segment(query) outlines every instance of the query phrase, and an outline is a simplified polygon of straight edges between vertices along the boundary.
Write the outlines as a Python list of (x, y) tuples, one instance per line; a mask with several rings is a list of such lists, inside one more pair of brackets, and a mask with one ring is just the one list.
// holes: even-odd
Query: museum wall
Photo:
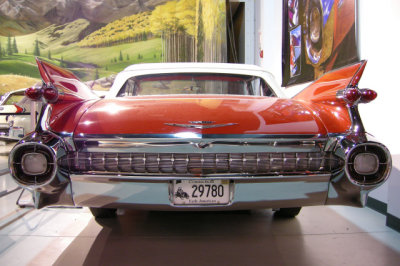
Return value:
[[(387, 212), (396, 217), (400, 218), (400, 194), (396, 192), (400, 190), (400, 143), (398, 139), (400, 126), (398, 122), (400, 91), (395, 79), (399, 75), (397, 65), (400, 59), (396, 48), (400, 42), (400, 36), (393, 31), (393, 25), (400, 24), (400, 19), (397, 15), (400, 10), (400, 4), (399, 0), (366, 1), (358, 1), (358, 16), (357, 20), (358, 34), (358, 44), (360, 59), (367, 59), (368, 63), (359, 85), (363, 88), (370, 88), (376, 90), (379, 98), (368, 104), (361, 104), (359, 108), (366, 130), (389, 148), (393, 157), (393, 168), (389, 180), (382, 186), (372, 192), (370, 196), (387, 206)], [(270, 71), (276, 77), (278, 84), (282, 84), (282, 21), (283, 5), (281, 1), (266, 1), (256, 0), (255, 15), (256, 34), (258, 38), (254, 45), (256, 51), (263, 51), (263, 58), (256, 52), (255, 63)], [(310, 83), (283, 88), (289, 97), (295, 95)]]
[(368, 60), (368, 64), (363, 77), (360, 82), (360, 86), (373, 88), (380, 94), (375, 101), (368, 105), (360, 107), (361, 114), (364, 118), (365, 127), (389, 148), (393, 157), (393, 167), (389, 182), (377, 190), (370, 196), (387, 203), (389, 213), (400, 218), (400, 196), (398, 192), (400, 188), (400, 144), (398, 140), (400, 126), (396, 120), (399, 113), (399, 106), (400, 92), (399, 87), (396, 83), (396, 78), (399, 75), (397, 63), (400, 57), (396, 51), (400, 38), (399, 34), (393, 34), (393, 25), (398, 25), (400, 21), (398, 14), (400, 10), (400, 2), (396, 0), (385, 0), (381, 1), (359, 1), (359, 39), (360, 57)]

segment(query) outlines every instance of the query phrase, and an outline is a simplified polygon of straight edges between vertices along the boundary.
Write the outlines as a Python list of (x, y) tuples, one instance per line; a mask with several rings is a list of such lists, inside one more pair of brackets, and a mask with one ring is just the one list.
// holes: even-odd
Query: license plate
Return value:
[(230, 191), (229, 180), (179, 180), (173, 182), (173, 195), (172, 200), (173, 204), (178, 205), (219, 205), (228, 204), (230, 200)]

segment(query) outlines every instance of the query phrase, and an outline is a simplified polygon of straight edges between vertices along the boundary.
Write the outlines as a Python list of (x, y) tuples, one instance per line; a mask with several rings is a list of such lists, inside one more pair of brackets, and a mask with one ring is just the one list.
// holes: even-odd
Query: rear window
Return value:
[(241, 75), (206, 73), (187, 73), (175, 74), (158, 74), (138, 76), (128, 79), (123, 86), (117, 96), (119, 97), (149, 95), (163, 95), (186, 94), (209, 94), (232, 95), (275, 96), (275, 94), (262, 78), (254, 76)]

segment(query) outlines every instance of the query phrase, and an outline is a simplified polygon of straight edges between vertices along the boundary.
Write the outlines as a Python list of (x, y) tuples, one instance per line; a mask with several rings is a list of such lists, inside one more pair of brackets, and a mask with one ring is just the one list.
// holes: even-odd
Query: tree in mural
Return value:
[(170, 62), (197, 61), (196, 50), (196, 10), (197, 0), (183, 0), (179, 1), (171, 1), (161, 6), (157, 6), (150, 18), (152, 32), (156, 35), (161, 36), (162, 40), (162, 45), (163, 61)]
[(8, 35), (7, 44), (7, 55), (12, 55), (13, 53), (13, 51), (11, 41), (11, 37), (12, 36)]
[(153, 38), (161, 38), (162, 46), (162, 61), (167, 62), (192, 62), (196, 61), (217, 62), (226, 62), (225, 0), (173, 0), (158, 6), (151, 12), (149, 11), (122, 18), (112, 22), (81, 40), (78, 45), (82, 47), (104, 47), (127, 43), (143, 41)]
[(77, 44), (81, 47), (90, 47), (92, 48), (107, 47), (124, 43), (129, 43), (147, 40), (152, 37), (150, 29), (149, 18), (151, 16), (151, 12), (143, 12), (141, 13), (125, 17), (114, 21), (87, 36)]
[(196, 30), (197, 28), (196, 35), (196, 48), (195, 52), (196, 60), (197, 61), (201, 62), (203, 60), (204, 56), (203, 44), (204, 42), (204, 26), (202, 16), (202, 5), (201, 0), (199, 0), (198, 6), (197, 4), (196, 7), (196, 13), (197, 17), (196, 22)]
[(13, 48), (12, 46), (13, 52), (14, 53), (18, 53), (18, 50), (15, 36), (14, 35), (13, 44)]
[(40, 56), (40, 50), (39, 43), (38, 39), (36, 39), (34, 45), (34, 55), (36, 56)]
[(203, 40), (204, 62), (226, 62), (227, 58), (226, 35), (226, 23), (225, 2), (216, 0), (202, 0), (200, 4), (201, 4), (201, 14), (203, 26), (204, 42)]
[(157, 6), (150, 18), (153, 33), (162, 37), (162, 41), (163, 61), (168, 62), (197, 61), (202, 62), (226, 62), (227, 58), (226, 54), (227, 50), (226, 45), (226, 28), (225, 1), (221, 0), (183, 0), (179, 1), (171, 1), (161, 6)]

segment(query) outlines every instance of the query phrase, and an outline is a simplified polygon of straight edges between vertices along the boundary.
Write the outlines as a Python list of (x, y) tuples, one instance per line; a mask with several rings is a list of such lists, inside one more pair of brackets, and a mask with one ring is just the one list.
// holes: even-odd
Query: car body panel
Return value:
[[(307, 108), (295, 101), (278, 99), (277, 98), (232, 96), (180, 96), (126, 97), (99, 101), (95, 104), (83, 115), (76, 128), (75, 135), (88, 134), (173, 134), (185, 132), (208, 134), (286, 134), (290, 133), (301, 134), (327, 134), (326, 130), (320, 120), (312, 115)], [(218, 127), (206, 128), (196, 128), (192, 121), (205, 121)]]

